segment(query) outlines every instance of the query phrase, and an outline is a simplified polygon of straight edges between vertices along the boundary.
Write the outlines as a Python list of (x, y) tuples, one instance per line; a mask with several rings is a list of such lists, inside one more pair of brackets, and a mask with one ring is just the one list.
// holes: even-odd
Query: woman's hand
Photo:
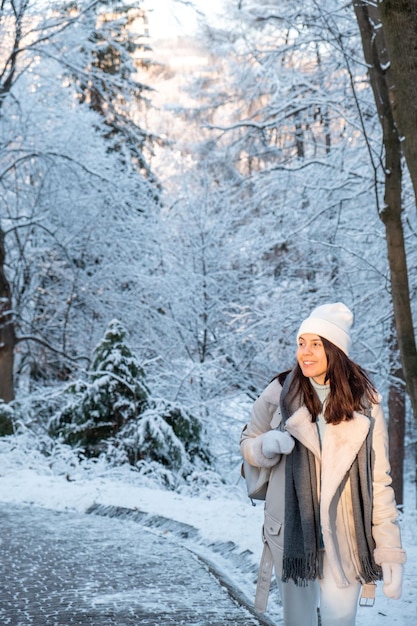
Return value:
[(270, 430), (263, 435), (262, 444), (262, 453), (268, 458), (272, 458), (279, 454), (289, 454), (292, 450), (295, 444), (294, 439), (289, 434), (289, 433), (276, 430)]
[(402, 563), (381, 563), (381, 566), (383, 574), (383, 591), (385, 595), (389, 598), (396, 600), (401, 597), (402, 589), (403, 567)]

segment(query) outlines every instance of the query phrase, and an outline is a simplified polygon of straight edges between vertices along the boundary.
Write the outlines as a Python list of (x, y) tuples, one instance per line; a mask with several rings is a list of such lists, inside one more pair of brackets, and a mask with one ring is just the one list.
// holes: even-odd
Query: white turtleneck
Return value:
[(324, 418), (324, 406), (328, 396), (330, 392), (330, 384), (323, 385), (319, 384), (312, 378), (309, 379), (319, 398), (322, 404), (322, 410), (317, 418), (317, 425), (320, 441), (321, 443), (323, 440), (324, 434), (327, 424)]

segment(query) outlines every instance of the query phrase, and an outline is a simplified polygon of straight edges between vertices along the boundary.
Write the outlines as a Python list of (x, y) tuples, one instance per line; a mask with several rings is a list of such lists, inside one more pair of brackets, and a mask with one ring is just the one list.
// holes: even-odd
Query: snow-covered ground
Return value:
[[(178, 540), (213, 563), (240, 592), (252, 600), (255, 586), (256, 568), (262, 548), (260, 536), (263, 515), (262, 504), (253, 507), (245, 495), (243, 480), (230, 487), (220, 486), (196, 496), (166, 491), (156, 487), (127, 468), (110, 468), (103, 463), (77, 462), (75, 457), (59, 455), (46, 457), (33, 448), (27, 440), (12, 437), (0, 440), (0, 501), (31, 504), (58, 510), (88, 511), (92, 507), (118, 507), (135, 510), (156, 518), (166, 518), (174, 523), (169, 531), (175, 536), (175, 525), (178, 524)], [(404, 546), (408, 555), (402, 599), (398, 601), (387, 600), (379, 586), (375, 607), (359, 609), (357, 626), (379, 626), (397, 624), (401, 626), (415, 626), (417, 619), (417, 519), (414, 484), (410, 480), (407, 484), (405, 509), (401, 521)], [(273, 590), (266, 616), (279, 622), (280, 608)], [(197, 529), (195, 533), (180, 533), (182, 523)]]

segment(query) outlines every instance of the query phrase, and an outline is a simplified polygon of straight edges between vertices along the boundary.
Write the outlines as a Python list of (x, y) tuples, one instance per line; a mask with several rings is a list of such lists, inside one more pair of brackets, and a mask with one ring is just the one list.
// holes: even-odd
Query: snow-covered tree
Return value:
[(15, 417), (13, 409), (10, 406), (10, 404), (6, 404), (4, 401), (0, 400), (0, 437), (11, 435), (14, 431), (14, 417)]
[[(390, 301), (385, 289), (386, 261), (381, 245), (382, 230), (376, 214), (367, 213), (364, 221), (362, 207), (370, 204), (374, 197), (374, 174), (360, 127), (343, 46), (355, 46), (357, 39), (349, 9), (334, 1), (323, 10), (319, 3), (309, 2), (300, 7), (292, 3), (271, 1), (267, 3), (242, 2), (235, 18), (221, 29), (208, 29), (207, 46), (210, 72), (203, 68), (188, 91), (188, 98), (194, 97), (193, 116), (185, 106), (182, 113), (188, 124), (188, 134), (179, 138), (182, 154), (187, 154), (188, 180), (196, 171), (205, 179), (204, 202), (189, 203), (190, 224), (181, 228), (182, 233), (191, 230), (196, 214), (205, 214), (202, 223), (208, 224), (207, 213), (212, 221), (219, 273), (224, 272), (220, 288), (238, 279), (240, 289), (230, 289), (223, 302), (229, 302), (229, 329), (238, 329), (246, 339), (247, 357), (239, 363), (253, 361), (253, 345), (258, 355), (265, 345), (265, 366), (271, 368), (271, 357), (281, 336), (280, 353), (286, 363), (293, 346), (289, 329), (294, 330), (300, 315), (300, 294), (304, 315), (316, 304), (326, 299), (344, 299), (356, 310), (358, 319), (367, 320), (370, 310), (357, 286), (363, 283), (379, 292), (379, 298)], [(365, 112), (371, 104), (370, 94), (363, 89), (363, 73), (361, 67), (355, 76)], [(373, 369), (373, 338), (361, 336)], [(374, 119), (375, 138), (371, 146), (376, 149), (380, 130)], [(176, 118), (182, 114), (178, 103), (174, 109)], [(381, 325), (385, 322), (386, 308), (380, 318)], [(233, 269), (228, 282), (227, 266)], [(175, 255), (182, 246), (174, 245)]]
[(127, 331), (117, 319), (110, 322), (103, 338), (95, 348), (91, 367), (85, 378), (69, 385), (65, 393), (66, 404), (51, 420), (50, 429), (51, 435), (58, 436), (66, 443), (80, 447), (87, 456), (98, 456), (103, 453), (109, 461), (120, 463), (127, 462), (139, 468), (155, 463), (186, 476), (196, 469), (208, 467), (211, 458), (202, 422), (177, 404), (152, 397), (146, 383), (144, 370), (127, 342)]
[[(131, 3), (124, 0), (103, 0), (92, 5), (88, 2), (77, 2), (78, 20), (70, 36), (56, 38), (53, 45), (65, 71), (66, 80), (75, 87), (79, 104), (86, 104), (102, 118), (102, 123), (97, 129), (106, 141), (107, 149), (117, 153), (120, 167), (139, 171), (149, 183), (149, 194), (156, 194), (157, 188), (155, 177), (149, 166), (152, 142), (158, 140), (146, 129), (146, 114), (150, 104), (151, 87), (139, 79), (139, 69), (146, 70), (141, 74), (146, 77), (146, 71), (152, 63), (147, 27), (147, 16), (140, 3)], [(71, 4), (68, 8), (70, 15), (75, 11)]]
[(92, 364), (86, 380), (80, 380), (69, 386), (66, 394), (69, 398), (69, 402), (54, 420), (52, 431), (61, 434), (65, 442), (75, 445), (80, 444), (88, 455), (95, 456), (103, 450), (103, 441), (117, 434), (126, 423), (137, 418), (144, 409), (148, 396), (143, 369), (126, 342), (126, 331), (118, 320), (112, 320), (109, 324), (103, 339), (94, 350)]
[(111, 441), (107, 456), (111, 460), (113, 451), (117, 450), (119, 455), (122, 450), (130, 463), (135, 466), (141, 468), (146, 467), (149, 463), (156, 462), (184, 477), (188, 476), (194, 471), (207, 469), (212, 460), (202, 422), (197, 418), (179, 406), (166, 401), (152, 400), (138, 420), (129, 423), (121, 430), (120, 434)]
[[(147, 88), (134, 80), (135, 65), (128, 58), (138, 50), (130, 44), (131, 7), (118, 3), (118, 12), (109, 23), (104, 18), (113, 8), (102, 2), (61, 3), (48, 8), (37, 2), (10, 0), (3, 3), (0, 14), (0, 177), (2, 208), (0, 217), (1, 261), (3, 320), (1, 327), (3, 344), (9, 348), (0, 352), (1, 382), (9, 388), (1, 394), (8, 400), (13, 397), (12, 356), (19, 345), (15, 367), (18, 383), (30, 387), (31, 381), (68, 377), (98, 339), (106, 321), (116, 313), (123, 300), (127, 325), (133, 327), (133, 319), (128, 314), (134, 307), (125, 305), (134, 295), (137, 262), (144, 265), (133, 233), (146, 233), (146, 217), (156, 208), (158, 187), (145, 160), (153, 139), (147, 134), (143, 116), (148, 103), (141, 95)], [(90, 73), (102, 97), (99, 111), (84, 94)], [(109, 48), (119, 61), (118, 71), (113, 71), (106, 62)]]

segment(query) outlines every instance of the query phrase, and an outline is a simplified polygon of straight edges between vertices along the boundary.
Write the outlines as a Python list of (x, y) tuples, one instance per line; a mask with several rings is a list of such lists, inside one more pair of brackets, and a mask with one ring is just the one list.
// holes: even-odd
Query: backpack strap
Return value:
[(270, 587), (272, 577), (273, 563), (272, 553), (268, 544), (265, 540), (260, 563), (254, 603), (255, 609), (260, 612), (265, 612), (267, 606)]

